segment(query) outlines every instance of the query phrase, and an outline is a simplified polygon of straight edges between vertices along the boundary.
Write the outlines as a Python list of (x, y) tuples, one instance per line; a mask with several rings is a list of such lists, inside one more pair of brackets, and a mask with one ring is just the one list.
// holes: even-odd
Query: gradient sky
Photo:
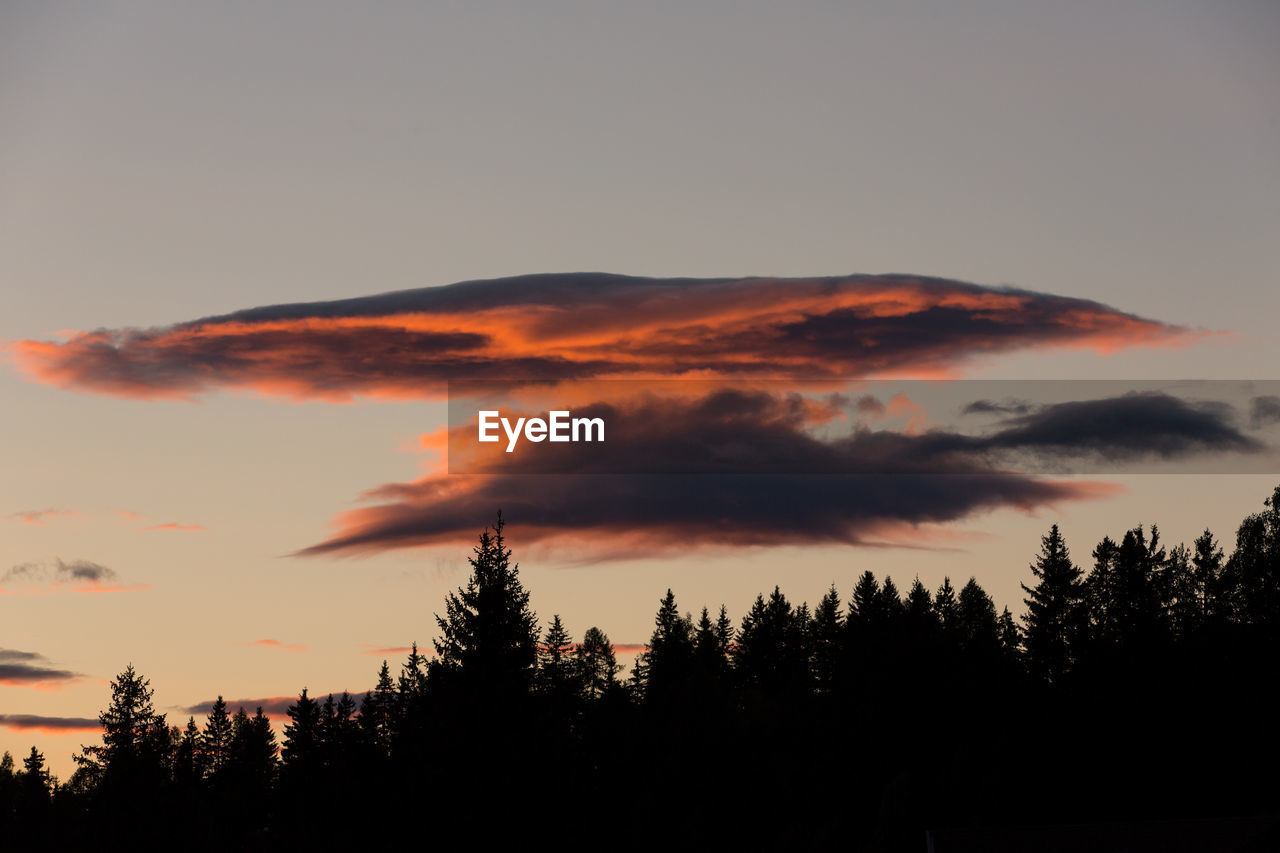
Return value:
[[(1170, 325), (1221, 332), (1180, 349), (1042, 350), (995, 355), (965, 366), (965, 376), (992, 378), (1275, 378), (1280, 310), (1280, 10), (1271, 2), (732, 3), (351, 4), (3, 3), (0, 19), (0, 341), (55, 340), (63, 330), (160, 326), (269, 304), (336, 299), (509, 275), (593, 270), (656, 277), (816, 276), (899, 272), (1088, 299)], [(369, 487), (423, 476), (417, 437), (444, 425), (444, 403), (414, 399), (341, 405), (268, 399), (234, 389), (206, 394), (197, 402), (141, 401), (36, 384), (7, 366), (0, 373), (0, 576), (21, 565), (50, 584), (86, 562), (110, 568), (124, 591), (84, 596), (66, 584), (39, 595), (0, 595), (0, 648), (39, 654), (47, 668), (79, 675), (56, 691), (0, 684), (0, 714), (92, 719), (108, 702), (106, 683), (131, 661), (155, 686), (157, 705), (182, 724), (186, 708), (220, 693), (234, 699), (371, 687), (381, 657), (367, 650), (429, 642), (444, 592), (466, 580), (465, 548), (408, 549), (351, 559), (285, 556), (330, 536), (333, 519)], [(1060, 521), (1078, 563), (1103, 534), (1158, 520), (1168, 541), (1190, 540), (1207, 524), (1226, 542), (1275, 485), (1273, 476), (1112, 476), (1124, 493), (1032, 512), (1002, 509), (934, 531), (930, 549), (783, 546), (587, 564), (563, 549), (521, 544), (518, 518), (508, 534), (539, 617), (560, 613), (575, 636), (596, 623), (618, 644), (647, 640), (658, 599), (670, 585), (684, 610), (725, 602), (737, 620), (757, 593), (779, 583), (792, 599), (815, 601), (833, 581), (844, 598), (863, 569), (936, 583), (976, 574), (998, 603), (1021, 613), (1019, 584), (1048, 524)], [(95, 735), (18, 730), (0, 721), (0, 750), (40, 746), (65, 779), (71, 751)]]

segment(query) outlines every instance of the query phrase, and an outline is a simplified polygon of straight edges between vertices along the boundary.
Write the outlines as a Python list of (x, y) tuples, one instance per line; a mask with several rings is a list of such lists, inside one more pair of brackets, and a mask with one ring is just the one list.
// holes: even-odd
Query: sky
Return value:
[[(642, 529), (610, 474), (577, 502), (513, 474), (444, 500), (430, 437), (448, 426), (443, 385), (482, 361), (491, 379), (579, 365), (558, 379), (753, 376), (947, 376), (976, 380), (1270, 380), (1278, 360), (1280, 196), (1280, 10), (1271, 2), (736, 3), (642, 4), (2, 3), (0, 17), (0, 578), (0, 750), (42, 749), (65, 780), (116, 675), (132, 661), (175, 724), (219, 693), (234, 701), (370, 688), (383, 656), (395, 666), (413, 640), (428, 646), (444, 594), (466, 581), (468, 543), (491, 518), (493, 500), (520, 493), (506, 533), (540, 619), (559, 613), (574, 636), (597, 624), (621, 647), (646, 641), (659, 598), (671, 586), (685, 611), (725, 603), (735, 619), (776, 583), (794, 600), (816, 601), (833, 582), (845, 599), (861, 571), (929, 584), (975, 575), (1000, 605), (1022, 612), (1020, 584), (1048, 526), (1058, 521), (1079, 564), (1103, 535), (1158, 521), (1167, 542), (1189, 541), (1208, 525), (1226, 543), (1280, 480), (1275, 473), (1140, 474), (1099, 465), (1011, 495), (939, 503), (932, 516), (890, 511), (879, 497), (833, 509), (815, 539), (764, 497), (752, 500), (754, 538), (735, 541), (689, 506)], [(747, 423), (775, 427), (791, 448), (815, 418), (752, 397)], [(628, 541), (622, 552), (591, 547), (615, 536)], [(407, 519), (408, 533), (395, 540), (385, 523)], [(325, 305), (400, 290), (409, 296)], [(586, 511), (623, 506), (587, 526)]]

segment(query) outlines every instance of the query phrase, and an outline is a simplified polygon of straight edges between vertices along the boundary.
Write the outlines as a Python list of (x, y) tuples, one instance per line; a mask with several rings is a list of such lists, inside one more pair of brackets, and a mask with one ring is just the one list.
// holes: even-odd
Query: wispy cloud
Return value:
[(15, 520), (24, 525), (37, 526), (43, 526), (50, 520), (60, 517), (72, 517), (78, 515), (74, 510), (43, 509), (41, 510), (24, 510), (9, 514), (7, 518)]
[(196, 532), (207, 531), (208, 528), (200, 524), (182, 524), (174, 522), (167, 522), (146, 527), (142, 530), (149, 531), (165, 531)]
[(12, 566), (0, 579), (0, 594), (44, 594), (60, 591), (80, 593), (112, 593), (144, 590), (150, 587), (145, 584), (120, 584), (118, 574), (112, 569), (101, 564), (86, 560), (64, 561), (56, 558), (52, 564), (45, 562), (29, 562)]
[(268, 638), (239, 644), (254, 647), (281, 650), (297, 653), (307, 652), (308, 648), (305, 644), (285, 643), (277, 639)]

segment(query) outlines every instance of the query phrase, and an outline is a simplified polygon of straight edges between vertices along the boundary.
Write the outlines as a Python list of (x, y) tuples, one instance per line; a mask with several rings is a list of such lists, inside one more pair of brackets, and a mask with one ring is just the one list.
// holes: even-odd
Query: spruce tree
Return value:
[(601, 698), (617, 684), (617, 676), (621, 668), (617, 663), (614, 649), (607, 636), (597, 627), (593, 626), (585, 632), (582, 643), (574, 649), (573, 661), (577, 674), (577, 680), (586, 698), (590, 700), (597, 700)]
[(205, 770), (210, 778), (216, 778), (226, 767), (230, 755), (233, 725), (223, 697), (219, 695), (212, 707), (201, 737), (200, 744)]
[(569, 695), (577, 693), (574, 670), (571, 655), (573, 648), (571, 639), (560, 618), (557, 614), (548, 628), (538, 651), (538, 683), (540, 691), (547, 695), (563, 699)]
[(130, 663), (110, 684), (111, 698), (109, 707), (98, 715), (103, 732), (101, 745), (82, 747), (81, 754), (72, 757), (83, 771), (81, 778), (86, 785), (102, 784), (105, 795), (118, 807), (131, 812), (141, 806), (139, 799), (159, 789), (169, 776), (170, 737), (164, 714), (157, 714), (153, 705), (153, 691), (148, 680), (137, 673)]
[(504, 523), (500, 511), (492, 528), (483, 530), (469, 560), (473, 572), (466, 586), (447, 596), (445, 616), (435, 616), (441, 634), (435, 641), (438, 666), (461, 679), (467, 690), (481, 692), (495, 700), (527, 693), (533, 676), (537, 653), (538, 633), (536, 616), (529, 607), (529, 595), (520, 582), (517, 565), (510, 562), (511, 552), (506, 546), (503, 533)]
[(956, 616), (956, 594), (949, 577), (945, 577), (934, 596), (933, 608), (940, 626), (944, 631), (949, 632), (955, 628)]
[(1041, 540), (1042, 550), (1030, 568), (1037, 582), (1034, 587), (1021, 586), (1028, 596), (1024, 601), (1028, 611), (1025, 616), (1025, 643), (1029, 663), (1033, 672), (1052, 683), (1060, 682), (1072, 666), (1081, 638), (1081, 629), (1084, 617), (1082, 571), (1072, 563), (1068, 549), (1056, 523)]
[(831, 694), (836, 681), (838, 664), (841, 655), (844, 626), (841, 605), (836, 587), (833, 583), (815, 609), (810, 626), (810, 665), (816, 690), (821, 694)]

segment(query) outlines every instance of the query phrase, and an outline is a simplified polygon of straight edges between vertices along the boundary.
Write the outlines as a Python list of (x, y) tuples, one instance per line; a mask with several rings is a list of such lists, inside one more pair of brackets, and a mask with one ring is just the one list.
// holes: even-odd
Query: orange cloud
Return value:
[(163, 328), (84, 331), (63, 342), (24, 340), (11, 346), (20, 369), (37, 381), (74, 389), (129, 397), (185, 399), (218, 388), (242, 389), (268, 396), (345, 402), (354, 398), (417, 398), (442, 396), (449, 379), (510, 378), (546, 380), (591, 378), (728, 377), (954, 376), (968, 361), (1012, 350), (1066, 347), (1111, 352), (1125, 347), (1181, 346), (1205, 336), (1086, 300), (923, 277), (857, 275), (825, 278), (653, 279), (597, 274), (564, 274), (469, 282), (332, 302), (265, 307)]
[(58, 517), (72, 517), (77, 515), (76, 511), (67, 510), (46, 509), (42, 510), (30, 510), (15, 512), (6, 517), (14, 519), (25, 525), (38, 526), (44, 526), (48, 520)]
[(309, 648), (303, 644), (296, 644), (284, 643), (277, 639), (272, 639), (268, 638), (245, 643), (241, 644), (244, 645), (263, 648), (277, 649), (281, 649), (296, 653), (306, 652)]

